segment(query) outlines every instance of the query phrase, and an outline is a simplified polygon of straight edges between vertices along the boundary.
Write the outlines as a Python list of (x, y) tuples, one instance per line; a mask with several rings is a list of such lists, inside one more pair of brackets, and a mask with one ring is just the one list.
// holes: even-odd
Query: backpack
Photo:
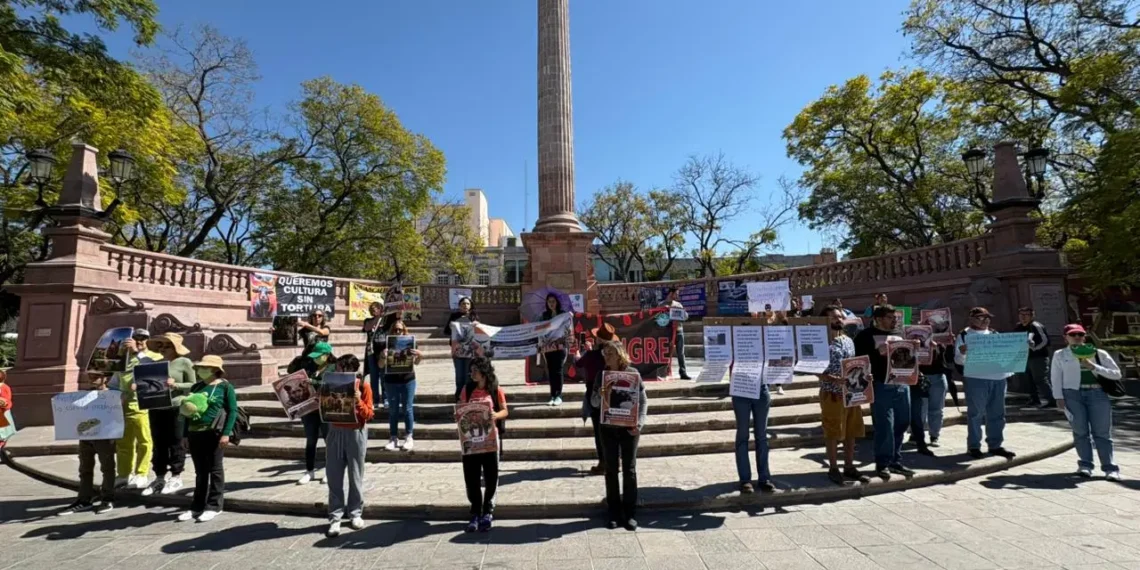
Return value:
[[(476, 388), (475, 382), (469, 381), (465, 386), (462, 393), (465, 396), (464, 403), (469, 402), (471, 395)], [(491, 396), (493, 411), (496, 413), (502, 410), (502, 406), (497, 394)], [(506, 420), (496, 420), (496, 424), (499, 434), (501, 435), (505, 434), (505, 426)]]
[[(1095, 376), (1102, 389), (1108, 396), (1118, 398), (1123, 397), (1128, 394), (1122, 379), (1113, 379), (1105, 378), (1096, 374)], [(1099, 348), (1094, 357), (1095, 361), (1098, 366), (1102, 366), (1100, 359)]]
[[(241, 440), (251, 431), (250, 417), (247, 411), (239, 405), (237, 409), (237, 418), (234, 424), (233, 432), (229, 439), (231, 444), (239, 445)], [(220, 434), (227, 420), (228, 412), (223, 408), (214, 420), (211, 427)], [(224, 381), (228, 390), (233, 391), (233, 387), (228, 381)]]

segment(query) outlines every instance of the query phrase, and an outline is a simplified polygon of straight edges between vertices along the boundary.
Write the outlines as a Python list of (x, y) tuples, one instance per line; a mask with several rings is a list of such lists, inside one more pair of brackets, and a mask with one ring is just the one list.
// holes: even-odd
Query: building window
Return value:
[(627, 282), (644, 282), (644, 270), (640, 269), (630, 269), (627, 278)]
[(506, 260), (504, 263), (504, 269), (503, 282), (507, 284), (516, 284), (520, 283), (526, 266), (526, 261), (522, 260)]
[(440, 270), (436, 272), (435, 279), (435, 285), (450, 285), (450, 274), (446, 271)]
[(517, 247), (517, 238), (513, 237), (509, 237), (506, 239), (507, 247)]
[(486, 286), (491, 284), (490, 273), (487, 269), (479, 269), (477, 275), (477, 284)]

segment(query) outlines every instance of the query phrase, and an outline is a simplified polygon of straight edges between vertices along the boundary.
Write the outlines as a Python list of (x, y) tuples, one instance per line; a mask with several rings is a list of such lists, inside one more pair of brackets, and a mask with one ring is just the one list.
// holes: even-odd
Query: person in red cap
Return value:
[(1117, 364), (1106, 351), (1098, 349), (1074, 352), (1074, 348), (1085, 344), (1087, 332), (1082, 325), (1070, 324), (1063, 329), (1067, 347), (1055, 352), (1052, 359), (1050, 374), (1053, 395), (1059, 408), (1065, 411), (1070, 420), (1075, 446), (1078, 456), (1078, 475), (1085, 478), (1091, 477), (1094, 465), (1092, 455), (1094, 445), (1107, 481), (1121, 481), (1119, 467), (1113, 463), (1112, 416), (1112, 406), (1108, 396), (1101, 387), (1097, 377), (1120, 381), (1122, 374)]
[[(986, 441), (990, 454), (1010, 459), (1016, 457), (1014, 453), (1003, 447), (1005, 420), (1005, 399), (1007, 391), (1007, 380), (1011, 373), (993, 373), (964, 377), (967, 406), (967, 440), (968, 454), (975, 459), (985, 457), (981, 450), (982, 426), (984, 420)], [(964, 367), (966, 362), (969, 338), (974, 335), (985, 335), (997, 332), (990, 328), (992, 314), (983, 307), (974, 307), (969, 314), (969, 327), (961, 332), (956, 338), (955, 349), (955, 363)]]

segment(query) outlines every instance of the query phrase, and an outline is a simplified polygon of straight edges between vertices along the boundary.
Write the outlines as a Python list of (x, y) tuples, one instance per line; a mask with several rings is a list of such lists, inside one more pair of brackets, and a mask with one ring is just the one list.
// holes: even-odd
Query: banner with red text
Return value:
[[(564, 377), (567, 382), (581, 382), (579, 370), (573, 367), (574, 354), (582, 341), (593, 336), (589, 332), (606, 322), (614, 327), (631, 360), (632, 365), (645, 381), (664, 380), (670, 376), (674, 342), (675, 323), (669, 319), (668, 308), (658, 308), (631, 313), (602, 315), (585, 313), (574, 314), (574, 327), (570, 350), (564, 365)], [(526, 369), (526, 379), (528, 383), (547, 383), (548, 379), (544, 368), (536, 358), (528, 358)]]

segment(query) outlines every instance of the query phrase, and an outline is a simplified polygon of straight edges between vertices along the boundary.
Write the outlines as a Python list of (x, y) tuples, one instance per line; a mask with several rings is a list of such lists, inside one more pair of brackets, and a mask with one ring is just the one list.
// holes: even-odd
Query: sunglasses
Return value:
[(1067, 336), (1077, 338), (1082, 338), (1086, 336), (1086, 333), (1076, 332), (1072, 332), (1074, 333), (1068, 333)]

